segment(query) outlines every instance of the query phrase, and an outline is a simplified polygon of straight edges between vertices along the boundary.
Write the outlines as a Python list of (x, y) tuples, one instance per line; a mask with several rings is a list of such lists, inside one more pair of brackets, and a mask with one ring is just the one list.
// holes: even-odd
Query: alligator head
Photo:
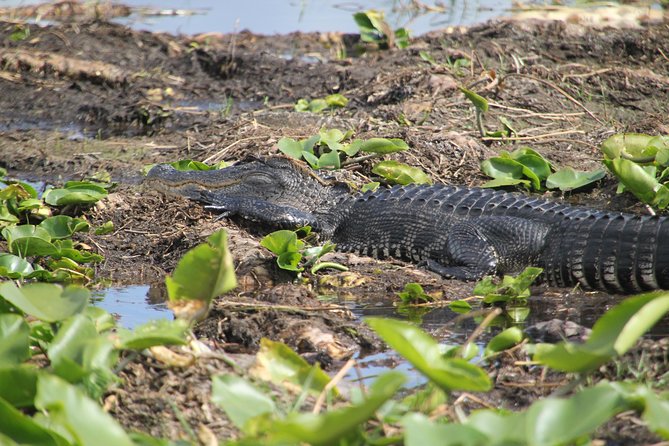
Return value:
[[(224, 169), (204, 171), (179, 171), (168, 165), (161, 164), (154, 167), (149, 171), (144, 183), (165, 193), (182, 196), (205, 203), (212, 209), (220, 211), (228, 215), (237, 214), (256, 220), (280, 220), (287, 211), (291, 215), (288, 222), (294, 217), (300, 222), (312, 224), (316, 214), (328, 213), (347, 193), (345, 186), (337, 185), (333, 187), (302, 162), (283, 157), (272, 157), (267, 159), (248, 158)], [(263, 219), (260, 215), (263, 211), (269, 214)], [(306, 218), (307, 214), (314, 218)]]

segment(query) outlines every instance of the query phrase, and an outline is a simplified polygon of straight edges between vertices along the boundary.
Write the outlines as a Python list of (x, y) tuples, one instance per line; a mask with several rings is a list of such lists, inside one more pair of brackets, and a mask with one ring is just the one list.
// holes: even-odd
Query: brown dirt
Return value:
[[(18, 25), (0, 21), (0, 165), (18, 177), (57, 183), (107, 170), (120, 185), (113, 194), (87, 213), (94, 225), (113, 220), (116, 229), (112, 235), (86, 237), (106, 257), (96, 274), (117, 284), (161, 282), (183, 254), (221, 226), (227, 228), (240, 282), (239, 290), (222, 298), (196, 332), (213, 347), (237, 354), (254, 353), (262, 336), (286, 342), (310, 359), (335, 370), (342, 357), (356, 350), (375, 351), (380, 343), (343, 308), (320, 302), (319, 294), (386, 300), (410, 281), (417, 282), (446, 299), (470, 296), (472, 285), (444, 279), (400, 262), (381, 262), (351, 255), (333, 254), (333, 259), (348, 264), (352, 272), (310, 279), (309, 284), (293, 284), (258, 244), (260, 230), (238, 221), (217, 221), (197, 204), (162, 196), (139, 185), (143, 165), (186, 158), (215, 161), (276, 153), (276, 143), (281, 136), (307, 137), (323, 126), (354, 130), (359, 137), (381, 136), (403, 138), (413, 149), (394, 157), (427, 170), (436, 181), (474, 186), (485, 180), (478, 165), (485, 157), (528, 144), (559, 166), (589, 169), (600, 166), (599, 142), (618, 131), (669, 134), (669, 26), (664, 23), (633, 30), (606, 29), (596, 30), (561, 22), (495, 22), (452, 33), (436, 32), (415, 39), (404, 51), (372, 51), (358, 57), (335, 58), (341, 48), (354, 55), (357, 36), (345, 35), (294, 34), (268, 37), (246, 33), (189, 37), (133, 31), (122, 26), (99, 22), (73, 23), (42, 27), (30, 25), (30, 38), (16, 42), (8, 38)], [(208, 399), (209, 377), (225, 367), (205, 360), (187, 369), (164, 369), (146, 358), (132, 362), (123, 374), (124, 384), (109, 396), (108, 407), (125, 426), (175, 439), (186, 435), (170, 402), (174, 403), (192, 426), (205, 425), (221, 438), (230, 435), (230, 426)], [(534, 386), (537, 371), (508, 364), (500, 366), (497, 390), (484, 398), (495, 406), (522, 407), (553, 387)], [(474, 88), (492, 102), (484, 122), (489, 129), (500, 128), (498, 117), (510, 119), (521, 137), (516, 141), (483, 141), (477, 134), (472, 107), (456, 87), (479, 81)], [(592, 323), (592, 317), (579, 310), (578, 303), (591, 296), (580, 291), (537, 289), (547, 316)], [(645, 212), (633, 199), (615, 195), (615, 180), (608, 178), (586, 194), (554, 197), (602, 207)], [(345, 109), (321, 115), (295, 113), (291, 106), (301, 97), (320, 97), (337, 91), (352, 100)], [(420, 59), (419, 51), (428, 51), (437, 62), (465, 56), (473, 61), (471, 68), (432, 67)], [(614, 423), (602, 436), (619, 442), (653, 440)], [(359, 180), (371, 175), (369, 163), (350, 168), (350, 175)], [(597, 294), (610, 305), (621, 298)], [(529, 382), (525, 387), (504, 384), (513, 381)]]

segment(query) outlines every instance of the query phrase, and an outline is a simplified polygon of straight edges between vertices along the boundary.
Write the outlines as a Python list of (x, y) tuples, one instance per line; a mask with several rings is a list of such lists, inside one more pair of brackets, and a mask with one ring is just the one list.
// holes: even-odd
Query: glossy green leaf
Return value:
[(559, 170), (549, 176), (546, 180), (546, 187), (549, 189), (553, 189), (558, 188), (562, 191), (568, 191), (577, 189), (593, 183), (600, 180), (605, 176), (605, 171), (602, 169), (598, 169), (590, 172), (584, 171), (577, 171), (570, 167), (567, 167)]
[[(3, 363), (0, 367), (0, 400), (3, 400), (18, 408), (30, 407), (33, 406), (36, 390), (38, 371), (36, 367), (31, 365), (25, 365), (13, 366)], [(0, 432), (4, 430), (0, 427)]]
[(54, 206), (62, 206), (72, 204), (92, 204), (107, 196), (107, 191), (102, 187), (93, 183), (85, 182), (67, 182), (64, 188), (49, 189), (45, 191), (42, 197), (45, 203)]
[(460, 91), (474, 104), (474, 106), (482, 112), (487, 112), (489, 107), (488, 102), (486, 99), (474, 92), (468, 89), (463, 87), (459, 87)]
[(408, 150), (409, 148), (408, 144), (401, 139), (394, 138), (390, 139), (384, 138), (371, 138), (360, 142), (359, 150), (363, 152), (369, 153), (388, 154)]
[[(518, 154), (514, 159), (532, 172), (539, 181), (545, 181), (551, 174), (551, 166), (549, 162), (541, 156), (532, 153)], [(527, 174), (525, 170), (523, 174)]]
[(185, 345), (187, 342), (186, 336), (189, 329), (189, 325), (186, 321), (179, 319), (174, 320), (153, 320), (129, 330), (122, 328), (118, 329), (119, 340), (117, 348), (126, 349), (142, 350), (153, 346), (162, 345)]
[(114, 224), (111, 220), (110, 220), (97, 227), (94, 231), (95, 235), (105, 235), (113, 233), (115, 229)]
[(461, 300), (457, 300), (449, 303), (449, 308), (453, 311), (461, 314), (465, 314), (469, 313), (472, 309), (472, 306), (466, 301)]
[(366, 323), (391, 347), (407, 360), (420, 372), (441, 388), (447, 391), (459, 390), (484, 391), (491, 389), (491, 381), (487, 374), (480, 368), (462, 359), (452, 358), (445, 358), (442, 354), (441, 346), (431, 337), (423, 331), (411, 324), (397, 320), (377, 318), (366, 318)]
[(603, 161), (609, 170), (616, 175), (622, 184), (639, 199), (643, 202), (662, 209), (669, 205), (669, 189), (658, 182), (654, 175), (649, 173), (646, 169), (634, 162), (624, 159), (618, 158), (616, 159)]
[(196, 300), (204, 302), (208, 306), (215, 297), (233, 289), (236, 285), (236, 279), (231, 255), (228, 248), (226, 230), (220, 230), (208, 237), (207, 242), (199, 245), (186, 253), (179, 262), (172, 275), (165, 278), (169, 299), (173, 301), (188, 300)]
[(421, 414), (413, 412), (403, 418), (402, 423), (405, 428), (404, 446), (411, 446), (439, 445), (444, 446), (483, 446), (491, 443), (489, 438), (484, 434), (472, 427), (466, 425), (453, 423), (445, 424), (432, 422), (425, 416)]
[(317, 169), (320, 167), (318, 163), (318, 158), (314, 154), (307, 151), (302, 151), (302, 156), (309, 164), (313, 169)]
[(212, 378), (212, 401), (224, 410), (229, 418), (238, 428), (242, 429), (248, 420), (257, 416), (264, 414), (270, 414), (276, 412), (276, 407), (272, 399), (243, 378), (233, 375), (217, 375)]
[(372, 172), (382, 177), (392, 184), (399, 184), (403, 185), (412, 184), (431, 184), (432, 182), (428, 175), (424, 173), (421, 169), (414, 167), (392, 160), (378, 162), (373, 168)]
[(669, 148), (669, 138), (660, 136), (658, 137), (645, 134), (631, 133), (621, 133), (610, 137), (602, 143), (601, 148), (602, 151), (608, 159), (624, 158), (626, 157), (632, 160), (651, 161), (656, 156), (658, 149)]
[(485, 356), (489, 356), (493, 354), (498, 353), (519, 344), (524, 339), (523, 331), (517, 327), (509, 327), (493, 337), (488, 343), (485, 348), (484, 353)]
[(10, 445), (2, 438), (8, 439), (19, 445), (50, 446), (60, 446), (65, 444), (63, 439), (61, 438), (52, 430), (42, 426), (1, 398), (0, 399), (0, 444), (5, 445)]
[(168, 163), (178, 171), (204, 171), (213, 170), (221, 167), (215, 166), (211, 166), (202, 162), (194, 160), (188, 159), (184, 159), (173, 162)]
[(78, 388), (55, 376), (45, 374), (39, 377), (37, 385), (37, 395), (34, 403), (38, 409), (46, 412), (49, 419), (54, 426), (64, 429), (75, 439), (78, 444), (102, 446), (134, 446), (132, 442), (121, 426), (94, 401), (86, 396)]
[(420, 303), (433, 301), (435, 299), (433, 297), (425, 293), (421, 285), (417, 283), (407, 283), (404, 287), (403, 291), (398, 293), (397, 294), (400, 299), (403, 303)]
[(51, 242), (51, 236), (47, 230), (41, 227), (32, 225), (22, 225), (18, 226), (8, 227), (2, 230), (2, 236), (7, 240), (10, 252), (24, 257), (33, 255), (40, 256), (57, 255), (59, 251)]
[(39, 226), (48, 232), (52, 240), (62, 239), (70, 237), (76, 232), (87, 232), (90, 227), (87, 221), (80, 218), (74, 218), (64, 215), (57, 215), (59, 216), (50, 217), (41, 222)]
[(653, 292), (632, 297), (625, 300), (608, 311), (596, 322), (588, 339), (585, 344), (577, 344), (566, 342), (555, 344), (537, 344), (534, 348), (534, 360), (558, 370), (569, 372), (584, 372), (593, 370), (617, 355), (622, 355), (634, 345), (638, 339), (669, 311), (669, 292)]
[(341, 141), (345, 138), (345, 134), (341, 130), (337, 129), (321, 129), (319, 133), (320, 137), (320, 143), (328, 146), (331, 151), (338, 151), (342, 146)]
[(407, 378), (400, 372), (387, 372), (377, 378), (370, 387), (365, 400), (360, 403), (329, 411), (322, 414), (315, 414), (307, 412), (289, 414), (285, 419), (273, 422), (270, 429), (269, 438), (269, 443), (298, 444), (304, 443), (319, 446), (342, 444), (345, 438), (356, 432), (359, 426), (373, 417), (378, 409), (396, 394)]
[(324, 99), (330, 107), (345, 107), (348, 103), (349, 101), (344, 95), (337, 93), (326, 96)]
[(6, 277), (12, 279), (18, 279), (28, 275), (34, 271), (33, 267), (28, 261), (21, 257), (12, 254), (4, 253), (0, 253), (0, 277)]
[(286, 155), (293, 158), (298, 160), (302, 158), (302, 152), (303, 148), (301, 143), (291, 138), (284, 137), (279, 140), (277, 144), (280, 151)]
[(82, 311), (88, 303), (90, 298), (90, 292), (85, 288), (75, 285), (71, 285), (64, 288), (55, 284), (37, 283), (28, 284), (20, 288), (11, 282), (0, 283), (0, 296), (24, 312), (44, 321), (55, 322), (63, 320)]
[(337, 151), (332, 151), (324, 153), (320, 157), (318, 163), (320, 168), (330, 167), (331, 168), (340, 169), (341, 165), (339, 154)]
[(593, 433), (596, 429), (625, 408), (623, 400), (619, 394), (611, 389), (609, 385), (605, 384), (580, 391), (568, 399), (546, 398), (533, 403), (526, 413), (527, 444), (544, 445), (554, 445), (569, 444), (586, 435)]
[(21, 363), (30, 356), (29, 349), (29, 338), (30, 330), (22, 316), (15, 314), (0, 314), (0, 364), (6, 365), (17, 364)]
[(509, 158), (493, 157), (483, 161), (481, 167), (484, 173), (489, 176), (496, 179), (522, 179), (523, 177), (524, 166), (518, 162)]
[(104, 336), (99, 336), (92, 320), (83, 314), (79, 314), (67, 319), (62, 325), (49, 346), (47, 352), (55, 373), (70, 382), (76, 383), (85, 380), (87, 385), (101, 386), (94, 391), (101, 390), (114, 379), (111, 368), (117, 358), (117, 354), (114, 350), (112, 342)]
[[(316, 394), (320, 393), (329, 382), (330, 378), (326, 373), (321, 370), (318, 364), (312, 366), (286, 345), (282, 343), (273, 341), (263, 338), (260, 343), (260, 348), (256, 356), (256, 365), (255, 370), (260, 377), (278, 384), (282, 384), (286, 382), (304, 387), (311, 392)], [(333, 389), (333, 394), (337, 393), (336, 389)]]
[(498, 178), (488, 181), (480, 186), (483, 188), (493, 188), (502, 187), (515, 186), (520, 184), (527, 187), (531, 186), (531, 182), (529, 180), (509, 178)]
[(285, 230), (280, 230), (271, 233), (263, 238), (260, 243), (261, 245), (269, 250), (276, 255), (280, 255), (287, 252), (297, 252), (301, 247), (296, 235), (295, 231)]
[(381, 183), (377, 182), (370, 182), (363, 185), (363, 186), (360, 190), (361, 194), (369, 191), (374, 191), (378, 189)]

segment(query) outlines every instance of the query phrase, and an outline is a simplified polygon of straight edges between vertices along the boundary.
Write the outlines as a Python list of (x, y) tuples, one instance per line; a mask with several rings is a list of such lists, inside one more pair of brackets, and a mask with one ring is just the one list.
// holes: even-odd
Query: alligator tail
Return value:
[(623, 293), (633, 293), (655, 289), (669, 289), (669, 221), (668, 217), (642, 216), (604, 212), (597, 212), (585, 218), (579, 219), (566, 219), (561, 225), (561, 229), (550, 243), (552, 252), (546, 258), (545, 273), (548, 282), (558, 286), (571, 286), (579, 283), (584, 289), (595, 289)]

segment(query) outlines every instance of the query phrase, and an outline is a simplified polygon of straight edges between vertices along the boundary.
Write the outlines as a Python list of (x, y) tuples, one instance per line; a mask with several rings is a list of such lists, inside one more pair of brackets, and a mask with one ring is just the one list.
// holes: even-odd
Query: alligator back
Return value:
[[(486, 189), (436, 185), (396, 187), (351, 197), (345, 205), (347, 209), (332, 238), (340, 250), (381, 258), (391, 256), (411, 261), (433, 260), (445, 265), (454, 263), (448, 247), (453, 244), (454, 228), (461, 228), (462, 223), (485, 226), (484, 238), (493, 244), (498, 256), (495, 273), (515, 272), (526, 266), (544, 267), (544, 278), (550, 285), (569, 286), (579, 284), (584, 288), (630, 293), (650, 289), (669, 288), (669, 220), (665, 217), (654, 217), (602, 211), (568, 205), (546, 199)], [(467, 240), (461, 250), (467, 250)]]

